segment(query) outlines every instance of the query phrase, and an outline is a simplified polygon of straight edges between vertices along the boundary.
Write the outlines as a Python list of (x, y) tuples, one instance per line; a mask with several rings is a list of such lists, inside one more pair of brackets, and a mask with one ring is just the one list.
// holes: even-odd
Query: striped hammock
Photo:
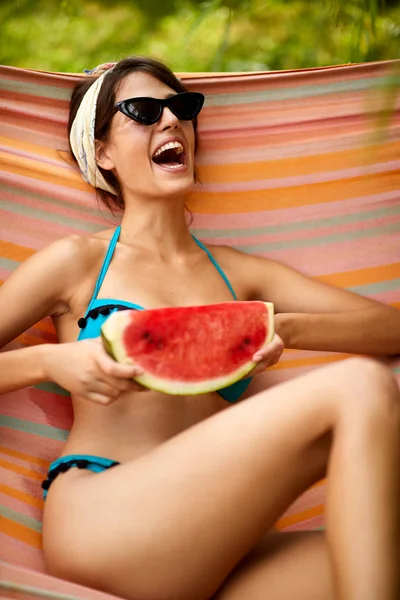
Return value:
[[(190, 89), (206, 93), (206, 104), (199, 121), (200, 144), (197, 163), (202, 187), (191, 195), (188, 204), (193, 213), (193, 233), (206, 242), (231, 245), (243, 251), (272, 257), (316, 278), (400, 308), (400, 113), (395, 91), (400, 61), (273, 73), (182, 75)], [(100, 206), (91, 187), (85, 183), (68, 159), (66, 132), (69, 96), (79, 75), (49, 73), (2, 67), (0, 71), (1, 99), (0, 162), (0, 281), (4, 281), (22, 261), (57, 238), (74, 233), (90, 233), (118, 222)], [(0, 596), (63, 598), (112, 598), (106, 595), (45, 576), (41, 551), (41, 521), (43, 504), (40, 484), (51, 461), (58, 457), (72, 423), (70, 398), (50, 381), (0, 397)], [(316, 528), (323, 525), (324, 482), (319, 483), (298, 500), (281, 519), (278, 527), (288, 530)], [(270, 370), (270, 382), (276, 383), (331, 362), (344, 359), (345, 355), (323, 352), (285, 351), (280, 363)], [(45, 319), (20, 336), (9, 348), (56, 341), (51, 321)], [(400, 362), (392, 361), (394, 372), (400, 377)]]

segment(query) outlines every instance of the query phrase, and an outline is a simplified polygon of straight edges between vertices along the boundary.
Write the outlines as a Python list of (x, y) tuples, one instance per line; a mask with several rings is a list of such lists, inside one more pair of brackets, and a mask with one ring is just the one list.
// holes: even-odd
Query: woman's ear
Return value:
[(102, 168), (106, 170), (112, 170), (115, 166), (113, 161), (111, 157), (111, 154), (109, 150), (109, 144), (104, 141), (95, 140), (95, 156), (97, 165)]

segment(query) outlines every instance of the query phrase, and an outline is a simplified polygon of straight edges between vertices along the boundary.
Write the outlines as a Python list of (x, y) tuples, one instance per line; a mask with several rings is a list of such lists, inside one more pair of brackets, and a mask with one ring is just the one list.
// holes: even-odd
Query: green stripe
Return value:
[(265, 89), (253, 92), (244, 92), (221, 94), (214, 94), (206, 95), (205, 106), (229, 106), (239, 104), (263, 103), (289, 100), (322, 96), (326, 95), (368, 90), (386, 86), (388, 82), (388, 77), (377, 77), (373, 78), (359, 79), (351, 81), (343, 81), (327, 83), (322, 85), (305, 85), (279, 89)]
[(67, 217), (61, 214), (52, 213), (47, 211), (25, 206), (21, 204), (0, 200), (0, 209), (16, 214), (22, 215), (30, 218), (43, 220), (47, 222), (65, 225), (71, 227), (87, 232), (98, 232), (102, 225), (85, 221), (78, 218), (73, 218)]
[(40, 521), (4, 506), (0, 504), (0, 515), (28, 528), (40, 533), (42, 525)]
[(395, 291), (400, 290), (400, 278), (390, 280), (368, 284), (360, 286), (357, 286), (346, 288), (350, 291), (364, 295), (371, 295), (391, 291)]
[(5, 79), (0, 79), (0, 90), (3, 90), (14, 93), (18, 93), (24, 95), (31, 95), (46, 98), (69, 101), (72, 93), (72, 88), (65, 88), (54, 86), (43, 85), (36, 83), (30, 83), (26, 81), (22, 81)]
[[(387, 76), (346, 81), (326, 83), (322, 85), (305, 85), (280, 89), (267, 89), (254, 92), (245, 92), (222, 94), (211, 94), (206, 96), (206, 106), (222, 106), (263, 102), (314, 97), (336, 93), (346, 93), (371, 89), (386, 86), (388, 82)], [(21, 81), (2, 79), (0, 83), (0, 88), (6, 91), (25, 95), (29, 94), (41, 97), (69, 101), (71, 94), (71, 89)]]
[(93, 208), (89, 206), (71, 204), (71, 202), (47, 196), (23, 189), (18, 186), (9, 186), (2, 184), (1, 189), (14, 196), (18, 199), (22, 196), (38, 201), (42, 203), (46, 203), (49, 207), (56, 206), (63, 208), (73, 209), (86, 215), (98, 217), (100, 213), (100, 211), (98, 207)]
[(70, 397), (70, 393), (66, 390), (55, 383), (51, 382), (43, 382), (33, 386), (33, 387), (42, 391), (44, 391), (57, 394), (63, 396)]
[(22, 584), (17, 584), (13, 582), (3, 581), (0, 584), (0, 589), (3, 589), (12, 593), (14, 598), (14, 594), (20, 595), (21, 593), (21, 597), (29, 598), (33, 596), (50, 600), (83, 600), (82, 596), (74, 596), (67, 594), (60, 593)]
[(4, 415), (0, 415), (0, 426), (12, 429), (18, 431), (24, 432), (59, 441), (66, 441), (70, 431), (61, 429), (51, 426), (42, 424), (34, 423), (33, 422)]
[(400, 366), (398, 367), (393, 368), (393, 370), (394, 374), (399, 375), (400, 375)]
[(10, 271), (13, 271), (18, 268), (18, 267), (20, 263), (19, 262), (8, 259), (1, 257), (0, 258), (0, 268), (3, 268)]
[(247, 245), (235, 244), (235, 247), (250, 254), (295, 248), (308, 247), (316, 247), (331, 244), (359, 239), (382, 236), (387, 234), (400, 232), (400, 222), (379, 227), (375, 227), (365, 230), (339, 233), (320, 237), (297, 240), (293, 240)]
[(319, 228), (339, 226), (350, 223), (361, 223), (366, 221), (400, 214), (400, 206), (384, 207), (374, 210), (330, 217), (296, 222), (284, 223), (277, 225), (251, 228), (229, 229), (193, 229), (193, 234), (202, 239), (213, 238), (225, 238), (229, 239), (241, 237), (275, 234), (298, 231), (314, 230)]

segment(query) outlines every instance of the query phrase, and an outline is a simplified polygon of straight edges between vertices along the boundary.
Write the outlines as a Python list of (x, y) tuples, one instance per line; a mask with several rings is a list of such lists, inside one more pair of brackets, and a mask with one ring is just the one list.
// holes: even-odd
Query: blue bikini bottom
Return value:
[(89, 455), (67, 455), (51, 463), (48, 473), (47, 479), (41, 484), (44, 491), (44, 498), (46, 498), (48, 490), (53, 482), (60, 473), (64, 473), (74, 467), (82, 469), (86, 469), (96, 473), (102, 472), (110, 468), (120, 464), (119, 462), (105, 458)]

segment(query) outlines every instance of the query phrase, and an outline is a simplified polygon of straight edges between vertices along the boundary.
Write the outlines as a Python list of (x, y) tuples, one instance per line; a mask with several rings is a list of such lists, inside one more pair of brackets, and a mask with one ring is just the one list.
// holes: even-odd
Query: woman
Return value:
[[(281, 264), (221, 247), (206, 248), (190, 234), (185, 221), (184, 196), (193, 185), (196, 118), (202, 106), (202, 95), (190, 94), (166, 67), (150, 59), (130, 58), (78, 84), (72, 97), (69, 126), (71, 146), (85, 180), (109, 194), (123, 211), (121, 228), (60, 240), (26, 261), (0, 289), (0, 345), (4, 345), (47, 314), (52, 316), (60, 343), (0, 354), (0, 393), (49, 379), (71, 391), (75, 421), (61, 458), (52, 465), (45, 483), (44, 548), (48, 570), (53, 574), (134, 600), (252, 600), (287, 599), (394, 600), (400, 596), (399, 557), (400, 524), (399, 497), (400, 419), (399, 391), (387, 367), (369, 358), (354, 358), (255, 394), (265, 385), (259, 372), (278, 361), (284, 343), (286, 347), (386, 355), (400, 353), (400, 314), (394, 309), (310, 279)], [(235, 300), (265, 299), (275, 303), (277, 336), (254, 359), (259, 363), (251, 379), (244, 380), (235, 387), (197, 397), (175, 397), (144, 390), (131, 379), (140, 369), (114, 363), (104, 351), (98, 337), (101, 323), (113, 310), (221, 302)], [(294, 499), (328, 473), (327, 532), (277, 534), (272, 526)], [(239, 398), (248, 400), (231, 407)]]

